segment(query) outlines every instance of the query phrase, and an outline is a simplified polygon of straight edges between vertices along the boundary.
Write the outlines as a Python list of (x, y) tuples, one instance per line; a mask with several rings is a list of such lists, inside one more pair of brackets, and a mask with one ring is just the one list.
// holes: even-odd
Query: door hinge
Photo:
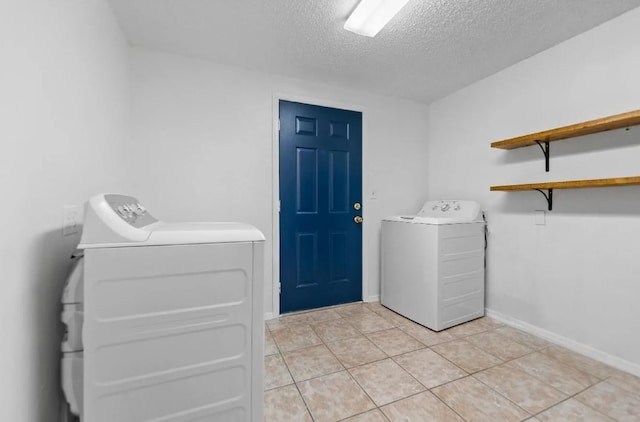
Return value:
[(279, 132), (280, 130), (281, 125), (280, 123), (280, 119), (278, 119), (277, 126)]
[(278, 200), (277, 211), (279, 214), (281, 211), (281, 200)]
[(278, 283), (278, 294), (281, 294), (281, 283)]

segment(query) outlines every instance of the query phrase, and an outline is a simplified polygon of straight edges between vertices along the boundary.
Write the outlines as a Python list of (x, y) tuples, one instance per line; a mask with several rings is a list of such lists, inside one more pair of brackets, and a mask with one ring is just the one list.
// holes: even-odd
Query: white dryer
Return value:
[(65, 330), (62, 344), (61, 375), (62, 388), (71, 413), (79, 417), (83, 414), (82, 409), (83, 387), (83, 349), (82, 338), (84, 294), (84, 262), (82, 256), (74, 255), (71, 270), (66, 282), (61, 301), (62, 305), (61, 320), (64, 324)]
[(396, 312), (435, 331), (439, 331), (484, 315), (484, 274), (485, 224), (479, 204), (473, 201), (457, 200), (427, 201), (417, 215), (391, 217), (382, 220), (381, 267), (381, 303)]
[(63, 386), (75, 412), (80, 414), (82, 422), (115, 422), (258, 421), (263, 419), (263, 349), (264, 335), (263, 302), (263, 253), (264, 235), (254, 227), (240, 223), (165, 223), (156, 219), (132, 196), (100, 194), (86, 203), (83, 232), (79, 248), (84, 250), (81, 289), (73, 289), (75, 308), (66, 306), (68, 317), (63, 316), (71, 333), (81, 322), (82, 338), (69, 338), (62, 350), (69, 350), (63, 361)]

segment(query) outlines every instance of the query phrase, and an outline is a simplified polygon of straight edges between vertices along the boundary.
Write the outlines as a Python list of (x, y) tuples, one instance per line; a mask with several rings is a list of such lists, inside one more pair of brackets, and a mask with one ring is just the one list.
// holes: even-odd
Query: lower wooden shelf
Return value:
[[(628, 177), (600, 179), (565, 181), (510, 185), (493, 186), (489, 187), (491, 191), (512, 191), (535, 190), (543, 194), (547, 200), (548, 204), (548, 209), (552, 210), (553, 189), (568, 189), (585, 188), (606, 187), (621, 186), (640, 185), (640, 176), (634, 176)], [(546, 194), (542, 191), (547, 190)]]

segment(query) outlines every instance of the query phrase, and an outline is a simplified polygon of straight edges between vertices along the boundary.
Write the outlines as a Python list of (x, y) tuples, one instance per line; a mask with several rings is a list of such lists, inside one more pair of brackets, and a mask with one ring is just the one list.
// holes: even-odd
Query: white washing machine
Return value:
[(479, 204), (473, 201), (457, 200), (427, 201), (417, 215), (391, 217), (382, 220), (381, 247), (381, 303), (396, 312), (435, 331), (439, 331), (484, 315), (484, 274), (485, 224)]
[(63, 388), (74, 412), (85, 422), (138, 422), (147, 421), (180, 422), (194, 421), (221, 422), (261, 421), (263, 417), (263, 353), (264, 337), (263, 302), (263, 253), (264, 235), (254, 227), (240, 223), (165, 223), (153, 218), (136, 199), (128, 196), (101, 194), (90, 199), (85, 206), (85, 220), (79, 249), (84, 249), (84, 261), (76, 266), (65, 291), (63, 318), (69, 333), (63, 346)]

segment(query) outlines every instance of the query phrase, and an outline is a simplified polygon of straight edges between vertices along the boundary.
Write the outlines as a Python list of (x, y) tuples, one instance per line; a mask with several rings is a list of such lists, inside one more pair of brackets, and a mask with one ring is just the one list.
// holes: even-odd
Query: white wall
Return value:
[(2, 148), (0, 152), (0, 190), (3, 198), (0, 216), (2, 239), (0, 246), (0, 320), (2, 324), (2, 346), (0, 350), (0, 421), (49, 422), (58, 420), (60, 400), (59, 382), (59, 350), (62, 332), (59, 320), (59, 302), (71, 252), (79, 240), (77, 236), (62, 237), (62, 205), (80, 204), (93, 193), (122, 189), (119, 160), (127, 131), (128, 101), (128, 47), (106, 2), (102, 0), (23, 0), (0, 2), (0, 136)]
[[(272, 312), (273, 169), (272, 148), (274, 94), (282, 93), (316, 100), (324, 105), (350, 106), (363, 111), (364, 233), (365, 280), (370, 298), (379, 294), (379, 221), (385, 215), (416, 210), (427, 195), (426, 165), (427, 107), (410, 102), (336, 87), (305, 82), (240, 69), (221, 66), (205, 61), (134, 48), (132, 52), (134, 141), (131, 150), (132, 165), (139, 170), (133, 180), (135, 192), (158, 217), (165, 220), (246, 221), (258, 227), (267, 236), (265, 276), (265, 312)], [(370, 199), (373, 190), (377, 199)]]
[(577, 349), (640, 374), (640, 282), (640, 187), (555, 191), (553, 211), (546, 213), (546, 225), (534, 225), (534, 210), (546, 210), (546, 200), (536, 191), (511, 193), (489, 192), (489, 186), (552, 180), (567, 180), (640, 175), (640, 127), (580, 138), (552, 144), (551, 172), (545, 174), (542, 154), (537, 146), (510, 151), (490, 149), (489, 142), (640, 108), (640, 44), (640, 8), (615, 19), (436, 102), (430, 107), (429, 193), (431, 198), (456, 197), (477, 199), (489, 210), (488, 308)]

